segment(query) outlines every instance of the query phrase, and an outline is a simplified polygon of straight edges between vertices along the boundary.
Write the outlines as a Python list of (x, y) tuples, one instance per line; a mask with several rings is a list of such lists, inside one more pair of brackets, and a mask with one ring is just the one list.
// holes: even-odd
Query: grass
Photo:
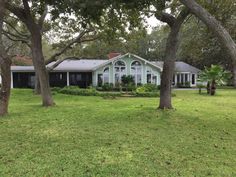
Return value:
[(11, 176), (37, 176), (41, 177), (62, 176), (96, 176), (100, 177), (113, 176), (131, 176), (135, 177), (152, 176), (178, 176), (185, 177), (197, 176), (232, 177), (236, 175), (236, 90), (218, 90), (217, 96), (198, 95), (196, 91), (177, 91), (174, 100), (175, 111), (160, 111), (156, 109), (158, 102), (157, 98), (119, 98), (112, 100), (99, 97), (73, 96), (57, 94), (53, 96), (58, 106), (51, 108), (42, 108), (39, 104), (41, 98), (32, 95), (32, 91), (26, 90), (13, 90), (10, 108), (11, 115), (0, 119), (0, 176), (6, 177)]

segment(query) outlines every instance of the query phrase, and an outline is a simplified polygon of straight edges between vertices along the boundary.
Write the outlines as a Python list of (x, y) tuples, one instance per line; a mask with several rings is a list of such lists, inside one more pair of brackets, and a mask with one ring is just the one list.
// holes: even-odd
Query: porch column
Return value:
[(13, 90), (13, 72), (11, 72), (11, 87)]
[(174, 86), (178, 85), (177, 84), (177, 73), (175, 73), (175, 85)]
[(67, 86), (70, 86), (69, 77), (69, 72), (67, 72)]

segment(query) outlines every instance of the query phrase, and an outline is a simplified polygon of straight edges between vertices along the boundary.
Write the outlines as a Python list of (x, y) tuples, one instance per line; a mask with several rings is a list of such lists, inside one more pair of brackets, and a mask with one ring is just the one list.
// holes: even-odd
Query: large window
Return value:
[(72, 72), (70, 73), (69, 74), (69, 81), (70, 85), (75, 86), (79, 86), (81, 88), (86, 88), (92, 84), (92, 73), (88, 72), (89, 73), (85, 72)]
[(146, 74), (147, 78), (147, 83), (153, 84), (157, 85), (158, 81), (157, 83), (157, 75), (154, 74), (152, 70), (153, 69), (148, 68), (147, 71), (147, 76)]
[(103, 72), (103, 84), (108, 83), (109, 83), (109, 67), (106, 67)]
[(121, 83), (121, 79), (123, 75), (126, 75), (126, 67), (124, 62), (122, 61), (117, 61), (115, 64), (114, 71), (115, 69), (115, 84), (120, 83)]
[(13, 87), (16, 88), (34, 88), (35, 82), (35, 73), (31, 72), (33, 73), (29, 72), (21, 72), (17, 73), (13, 73)]
[(67, 84), (67, 73), (65, 72), (53, 72), (49, 73), (49, 82), (51, 87), (65, 87)]
[(140, 62), (136, 61), (134, 61), (131, 65), (131, 74), (134, 78), (135, 84), (137, 85), (142, 83), (142, 66)]
[(103, 74), (98, 74), (97, 77), (97, 86), (100, 87), (102, 86), (103, 82)]
[(195, 74), (192, 74), (192, 85), (195, 85)]
[(147, 83), (150, 83), (151, 85), (152, 81), (152, 71), (151, 70), (147, 70)]

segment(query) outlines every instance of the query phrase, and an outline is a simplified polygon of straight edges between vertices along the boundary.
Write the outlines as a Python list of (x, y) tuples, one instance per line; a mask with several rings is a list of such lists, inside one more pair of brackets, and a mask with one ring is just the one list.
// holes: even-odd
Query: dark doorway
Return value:
[(50, 74), (49, 72), (49, 77), (50, 87), (65, 87), (67, 84), (67, 73), (65, 72), (51, 72)]
[(81, 88), (86, 88), (91, 85), (92, 85), (92, 73), (90, 72), (81, 72), (77, 73), (75, 72), (73, 73), (69, 73), (69, 77), (70, 85), (75, 86), (79, 86)]
[(35, 73), (31, 72), (22, 72), (14, 73), (13, 71), (13, 88), (34, 88), (35, 80)]

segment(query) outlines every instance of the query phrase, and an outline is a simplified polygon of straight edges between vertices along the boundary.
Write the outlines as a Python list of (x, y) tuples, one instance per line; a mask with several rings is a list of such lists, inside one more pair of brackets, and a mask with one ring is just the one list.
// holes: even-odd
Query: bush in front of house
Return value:
[(184, 83), (177, 83), (177, 88), (191, 88), (190, 82), (186, 82)]
[(113, 84), (111, 83), (106, 83), (102, 85), (102, 91), (112, 91), (113, 89)]
[(65, 87), (58, 91), (59, 93), (71, 95), (75, 95), (88, 96), (96, 96), (97, 92), (96, 89), (92, 88), (88, 89), (83, 89), (76, 86), (68, 86), (70, 87)]
[(159, 91), (160, 88), (158, 88), (160, 87), (154, 84), (145, 84), (141, 86), (139, 86), (136, 90), (136, 92), (142, 93), (149, 92), (155, 92)]
[(110, 97), (118, 97), (122, 95), (120, 92), (99, 92), (94, 88), (91, 87), (86, 89), (80, 88), (76, 86), (68, 86), (70, 87), (65, 87), (59, 90), (58, 89), (58, 93), (66, 94), (71, 95), (88, 96), (93, 96)]
[(61, 90), (63, 88), (57, 87), (52, 87), (51, 90), (53, 92), (57, 92)]
[(134, 77), (131, 75), (123, 75), (121, 79), (122, 83), (122, 87), (126, 89), (125, 90), (126, 92), (131, 91), (133, 90), (135, 86)]
[[(63, 94), (73, 95), (86, 96), (100, 96), (106, 98), (112, 98), (125, 96), (138, 97), (159, 97), (159, 91), (151, 92), (147, 91), (148, 89), (144, 86), (140, 86), (139, 89), (137, 89), (134, 91), (128, 93), (122, 92), (114, 92), (108, 91), (110, 92), (105, 92), (97, 91), (95, 88), (91, 87), (86, 89), (80, 88), (77, 86), (68, 86), (70, 87), (65, 87), (61, 89), (59, 88), (55, 88), (54, 91)], [(175, 96), (173, 93), (172, 96)]]

